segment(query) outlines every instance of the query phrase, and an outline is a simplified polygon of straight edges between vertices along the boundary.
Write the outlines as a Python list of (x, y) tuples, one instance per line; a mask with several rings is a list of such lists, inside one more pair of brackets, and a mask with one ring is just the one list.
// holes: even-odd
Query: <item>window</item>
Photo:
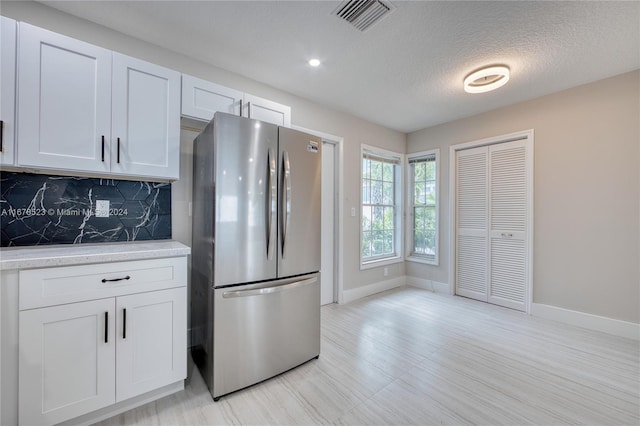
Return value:
[(434, 264), (438, 264), (438, 180), (439, 166), (438, 162), (439, 150), (434, 150), (407, 155), (408, 171), (408, 201), (409, 219), (407, 223), (408, 260)]
[(361, 172), (362, 182), (361, 205), (361, 268), (378, 266), (382, 263), (390, 263), (402, 260), (401, 225), (402, 214), (401, 209), (401, 159), (402, 155), (362, 145), (362, 167)]

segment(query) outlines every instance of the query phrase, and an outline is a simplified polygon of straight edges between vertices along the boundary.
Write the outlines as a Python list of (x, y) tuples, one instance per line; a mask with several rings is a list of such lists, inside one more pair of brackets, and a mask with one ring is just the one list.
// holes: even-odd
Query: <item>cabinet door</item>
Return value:
[(116, 302), (118, 319), (117, 334), (116, 401), (120, 401), (186, 378), (187, 348), (186, 329), (186, 287), (118, 297)]
[(111, 171), (115, 174), (172, 179), (179, 179), (180, 131), (180, 76), (179, 72), (113, 52), (112, 127), (111, 154)]
[(288, 106), (255, 96), (247, 94), (244, 94), (243, 116), (275, 124), (286, 127), (291, 127), (291, 108)]
[(78, 416), (114, 403), (115, 391), (114, 373), (115, 365), (115, 337), (114, 298), (23, 311), (19, 313), (19, 420), (21, 425), (40, 425), (57, 423)]
[(0, 29), (1, 33), (0, 42), (0, 91), (2, 94), (0, 101), (0, 164), (14, 164), (15, 131), (15, 91), (16, 51), (16, 21), (5, 17), (0, 17)]
[(110, 137), (111, 73), (111, 51), (20, 22), (19, 28), (18, 67), (18, 132), (19, 138), (18, 165), (52, 169), (104, 172), (109, 171), (108, 141)]
[(208, 122), (212, 119), (215, 112), (219, 111), (236, 115), (240, 114), (240, 105), (243, 99), (243, 93), (239, 91), (188, 75), (182, 73), (182, 100), (181, 111), (182, 115), (193, 118), (203, 120)]

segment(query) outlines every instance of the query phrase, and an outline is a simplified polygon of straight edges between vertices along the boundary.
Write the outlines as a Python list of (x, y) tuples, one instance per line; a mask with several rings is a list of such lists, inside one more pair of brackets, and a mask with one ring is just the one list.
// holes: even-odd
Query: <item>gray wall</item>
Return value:
[(437, 147), (441, 148), (440, 265), (435, 267), (407, 262), (407, 275), (449, 283), (449, 146), (528, 129), (535, 130), (534, 185), (534, 245), (533, 302), (638, 323), (640, 319), (640, 279), (639, 275), (640, 207), (640, 70), (625, 74), (479, 115), (415, 132), (408, 136), (408, 153)]
[[(534, 128), (535, 132), (534, 277), (533, 288), (534, 302), (640, 323), (639, 289), (640, 191), (639, 172), (640, 72), (634, 72), (465, 119), (406, 135), (319, 105), (260, 83), (60, 12), (34, 2), (3, 2), (0, 12), (4, 15), (224, 85), (290, 105), (294, 125), (329, 133), (344, 138), (344, 289), (352, 289), (374, 282), (404, 276), (405, 263), (389, 266), (389, 277), (383, 277), (382, 268), (359, 271), (359, 217), (350, 217), (350, 209), (359, 205), (359, 166), (360, 144), (364, 143), (399, 152), (412, 152), (441, 147), (440, 265), (436, 267), (406, 262), (407, 275), (448, 283), (448, 145)], [(196, 133), (183, 129), (181, 141), (181, 180), (174, 184), (172, 197), (174, 238), (190, 245), (191, 233), (188, 205), (191, 195), (191, 144)]]
[[(360, 145), (363, 143), (402, 153), (406, 151), (406, 135), (340, 112), (332, 110), (288, 93), (185, 56), (122, 34), (88, 21), (74, 17), (38, 3), (27, 1), (14, 2), (2, 1), (1, 13), (5, 16), (22, 21), (97, 45), (223, 85), (292, 106), (292, 124), (344, 138), (344, 192), (343, 196), (344, 218), (344, 289), (348, 290), (373, 282), (405, 276), (404, 263), (389, 266), (389, 276), (384, 278), (382, 268), (359, 271), (359, 218), (350, 216), (351, 207), (359, 208), (359, 177)], [(181, 178), (174, 186), (172, 196), (174, 238), (189, 245), (191, 241), (191, 230), (188, 206), (191, 196), (191, 164), (192, 140), (198, 134), (183, 129), (181, 137)]]

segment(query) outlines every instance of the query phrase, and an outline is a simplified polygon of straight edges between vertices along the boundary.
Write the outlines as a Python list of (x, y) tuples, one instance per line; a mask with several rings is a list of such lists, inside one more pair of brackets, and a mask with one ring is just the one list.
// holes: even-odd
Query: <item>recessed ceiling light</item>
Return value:
[(308, 60), (309, 65), (313, 67), (318, 67), (320, 64), (320, 60), (315, 58)]
[(464, 90), (469, 93), (482, 93), (497, 89), (505, 84), (509, 81), (510, 71), (508, 67), (504, 66), (493, 66), (481, 69), (470, 74), (464, 79)]

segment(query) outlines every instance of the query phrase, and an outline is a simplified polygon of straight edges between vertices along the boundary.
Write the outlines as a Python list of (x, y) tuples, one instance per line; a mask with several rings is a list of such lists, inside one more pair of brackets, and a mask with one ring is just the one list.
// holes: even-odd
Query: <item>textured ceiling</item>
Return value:
[[(170, 49), (327, 106), (403, 132), (409, 132), (507, 105), (640, 68), (640, 1), (604, 2), (392, 1), (396, 9), (383, 20), (363, 33), (330, 14), (341, 2), (327, 1), (231, 1), (42, 1), (47, 5), (135, 37)], [(501, 89), (487, 94), (466, 94), (462, 88), (462, 79), (472, 71), (488, 64), (507, 64), (511, 69), (511, 81)], [(312, 57), (318, 57), (324, 62), (314, 70), (305, 62)]]

